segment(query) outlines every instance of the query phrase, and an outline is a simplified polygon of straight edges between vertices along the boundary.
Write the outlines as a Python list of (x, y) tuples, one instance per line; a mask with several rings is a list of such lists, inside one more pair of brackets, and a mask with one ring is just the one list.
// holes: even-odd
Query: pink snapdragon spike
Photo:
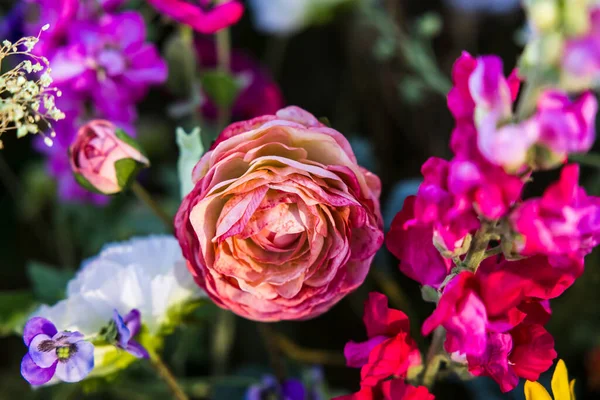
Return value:
[[(337, 398), (339, 400), (351, 400), (420, 399), (433, 399), (432, 395), (423, 387), (416, 388), (403, 382), (410, 367), (421, 365), (421, 355), (415, 343), (410, 336), (409, 331), (410, 327), (408, 317), (401, 311), (388, 308), (388, 300), (382, 293), (371, 292), (365, 304), (365, 309), (363, 319), (366, 327), (368, 339), (364, 342), (358, 343), (352, 341), (347, 343), (344, 349), (348, 367), (361, 368), (361, 390), (351, 395)], [(395, 379), (389, 381), (390, 376)]]
[(148, 0), (148, 2), (159, 12), (173, 19), (178, 22), (192, 27), (194, 30), (204, 34), (212, 34), (235, 24), (240, 20), (244, 12), (244, 7), (242, 3), (237, 0), (232, 0), (221, 3), (213, 7), (210, 6), (211, 0), (197, 0), (193, 1), (179, 0)]
[(408, 223), (414, 219), (414, 210), (415, 196), (410, 196), (405, 201), (402, 211), (398, 213), (392, 222), (391, 228), (386, 237), (386, 246), (393, 255), (400, 260), (399, 267), (402, 273), (423, 285), (438, 287), (443, 281), (450, 271), (452, 264), (451, 260), (443, 257), (433, 243), (433, 224)]
[(551, 185), (545, 192), (541, 198), (534, 198), (525, 201), (515, 209), (510, 218), (512, 227), (518, 236), (515, 245), (517, 253), (525, 256), (539, 254), (558, 257), (567, 257), (577, 260), (590, 253), (600, 240), (600, 198), (593, 196), (588, 196), (583, 188), (578, 185), (579, 173), (579, 165), (572, 164), (563, 168), (559, 181)]
[(538, 143), (550, 152), (549, 159), (535, 160), (543, 166), (552, 167), (566, 161), (568, 154), (586, 152), (590, 150), (595, 140), (595, 124), (598, 105), (595, 96), (590, 92), (586, 92), (573, 102), (567, 95), (559, 91), (549, 90), (542, 94), (538, 102), (538, 111), (534, 118), (539, 127), (540, 132)]

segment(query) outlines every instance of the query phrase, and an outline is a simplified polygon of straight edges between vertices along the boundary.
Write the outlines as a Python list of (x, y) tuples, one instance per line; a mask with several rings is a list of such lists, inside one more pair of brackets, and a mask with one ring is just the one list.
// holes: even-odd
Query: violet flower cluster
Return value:
[(137, 118), (136, 105), (146, 94), (150, 86), (161, 84), (167, 79), (167, 66), (154, 45), (147, 42), (144, 20), (137, 11), (117, 11), (124, 1), (32, 0), (27, 3), (26, 15), (36, 15), (36, 20), (26, 20), (25, 32), (37, 32), (42, 24), (50, 23), (50, 28), (36, 49), (47, 57), (53, 66), (52, 76), (54, 85), (64, 94), (56, 104), (66, 113), (66, 118), (55, 125), (56, 140), (51, 148), (41, 142), (37, 142), (37, 149), (47, 156), (48, 173), (57, 179), (60, 198), (66, 200), (91, 200), (100, 204), (107, 202), (106, 197), (88, 192), (77, 184), (72, 175), (67, 151), (75, 136), (78, 126), (89, 119), (103, 118), (111, 121), (131, 135), (135, 134), (133, 124)]
[(94, 370), (94, 346), (93, 342), (110, 344), (129, 353), (138, 358), (149, 358), (149, 354), (143, 346), (133, 339), (139, 332), (141, 325), (141, 316), (139, 310), (133, 309), (124, 318), (115, 310), (112, 318), (104, 328), (93, 338), (86, 338), (84, 334), (77, 331), (59, 331), (53, 323), (46, 318), (34, 317), (27, 322), (24, 328), (23, 339), (28, 351), (21, 362), (21, 374), (30, 384), (35, 386), (47, 384), (53, 380), (59, 380), (65, 382), (78, 382), (87, 377)]

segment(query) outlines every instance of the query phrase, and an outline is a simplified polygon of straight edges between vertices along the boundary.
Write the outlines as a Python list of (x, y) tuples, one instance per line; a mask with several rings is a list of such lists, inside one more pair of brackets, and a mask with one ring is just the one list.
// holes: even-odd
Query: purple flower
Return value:
[(21, 367), (21, 374), (31, 385), (42, 385), (51, 380), (55, 375), (64, 382), (78, 382), (85, 378), (94, 368), (94, 347), (91, 343), (84, 340), (84, 336), (80, 332), (59, 331), (50, 321), (40, 317), (36, 317), (29, 320), (24, 328), (23, 339), (29, 350), (22, 360)]
[(306, 390), (303, 385), (302, 382), (296, 379), (286, 379), (280, 384), (275, 377), (269, 375), (263, 377), (261, 384), (251, 385), (246, 394), (246, 400), (261, 400), (272, 396), (275, 398), (285, 400), (304, 400), (306, 397)]
[(133, 308), (125, 317), (121, 317), (117, 310), (114, 309), (112, 323), (114, 323), (116, 330), (116, 334), (115, 345), (120, 348), (128, 352), (138, 358), (149, 358), (149, 354), (143, 346), (132, 338), (137, 335), (141, 327), (141, 316), (139, 310)]
[(143, 19), (138, 12), (125, 12), (117, 15), (104, 15), (96, 21), (78, 21), (73, 23), (68, 36), (68, 45), (57, 50), (51, 62), (54, 84), (62, 90), (88, 95), (104, 118), (131, 123), (136, 117), (134, 104), (143, 98), (149, 86), (163, 83), (167, 76), (167, 66), (155, 46), (145, 42), (145, 27)]

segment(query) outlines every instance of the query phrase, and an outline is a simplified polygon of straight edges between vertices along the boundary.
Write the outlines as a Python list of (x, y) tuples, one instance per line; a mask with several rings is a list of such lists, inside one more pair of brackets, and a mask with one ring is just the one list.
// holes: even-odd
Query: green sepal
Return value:
[(115, 134), (118, 139), (132, 147), (141, 153), (144, 157), (148, 158), (146, 154), (137, 141), (126, 133), (124, 130), (120, 129), (116, 129)]
[(78, 184), (87, 190), (91, 192), (99, 194), (106, 195), (106, 194), (102, 192), (92, 185), (83, 175), (76, 172), (74, 172), (74, 177)]
[(330, 128), (332, 127), (331, 121), (330, 121), (328, 117), (321, 117), (317, 119), (320, 120), (318, 121)]
[(204, 91), (207, 95), (218, 107), (225, 108), (231, 107), (237, 98), (240, 92), (241, 86), (234, 76), (228, 73), (218, 70), (213, 70), (211, 71), (204, 72), (200, 78), (201, 85)]
[(122, 189), (127, 188), (135, 179), (140, 170), (146, 167), (146, 165), (135, 160), (130, 158), (126, 158), (115, 161), (115, 171), (118, 185)]

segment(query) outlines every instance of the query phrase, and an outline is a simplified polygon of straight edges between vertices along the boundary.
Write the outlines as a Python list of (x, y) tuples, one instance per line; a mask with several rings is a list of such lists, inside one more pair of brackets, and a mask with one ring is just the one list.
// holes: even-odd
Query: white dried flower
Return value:
[[(0, 63), (7, 57), (17, 55), (23, 56), (28, 58), (9, 71), (0, 76), (0, 150), (2, 146), (1, 136), (5, 132), (15, 129), (17, 137), (23, 137), (30, 133), (34, 134), (40, 132), (39, 122), (44, 124), (50, 130), (49, 134), (54, 138), (55, 133), (51, 129), (50, 120), (58, 121), (65, 118), (65, 114), (56, 107), (54, 96), (60, 97), (61, 93), (58, 89), (50, 87), (52, 83), (50, 66), (47, 58), (30, 53), (39, 41), (39, 37), (25, 37), (13, 43), (6, 40), (2, 41), (3, 46), (0, 50)], [(51, 145), (52, 139), (45, 138), (46, 144)], [(35, 74), (43, 72), (39, 77), (31, 74)], [(46, 30), (48, 25), (41, 29)]]

